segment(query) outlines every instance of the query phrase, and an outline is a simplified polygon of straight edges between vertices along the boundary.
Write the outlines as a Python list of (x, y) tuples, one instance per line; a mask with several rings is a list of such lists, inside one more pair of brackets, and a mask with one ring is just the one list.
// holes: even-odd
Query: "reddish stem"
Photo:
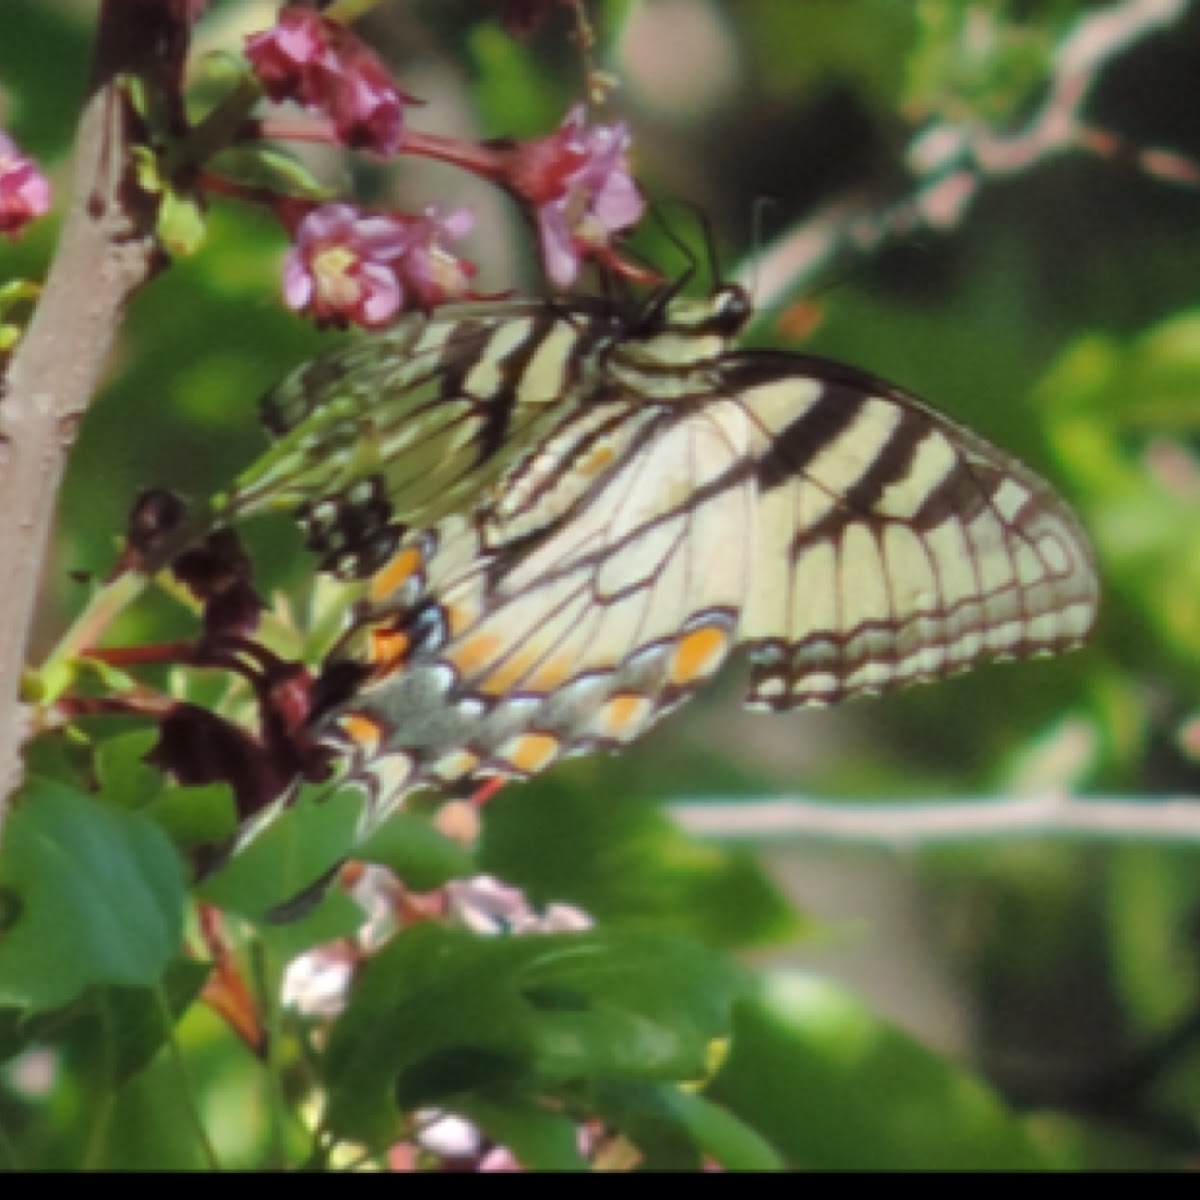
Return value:
[(505, 187), (511, 153), (502, 143), (477, 142), (407, 131), (401, 152), (454, 165)]
[(195, 643), (189, 641), (179, 641), (138, 646), (107, 648), (89, 648), (84, 657), (112, 666), (120, 668), (131, 666), (156, 664), (191, 665), (196, 661)]
[(477, 788), (470, 797), (470, 803), (477, 808), (483, 808), (508, 781), (504, 777), (497, 776), (489, 779)]
[(198, 908), (200, 931), (206, 946), (213, 959), (213, 970), (201, 993), (201, 999), (222, 1017), (253, 1053), (262, 1060), (266, 1058), (266, 1034), (254, 1000), (238, 966), (224, 938), (222, 916), (219, 909), (202, 901)]
[(160, 720), (177, 707), (179, 702), (173, 697), (151, 692), (131, 692), (120, 696), (100, 697), (64, 697), (55, 702), (54, 711), (64, 719), (71, 720), (81, 717), (102, 715), (145, 716)]

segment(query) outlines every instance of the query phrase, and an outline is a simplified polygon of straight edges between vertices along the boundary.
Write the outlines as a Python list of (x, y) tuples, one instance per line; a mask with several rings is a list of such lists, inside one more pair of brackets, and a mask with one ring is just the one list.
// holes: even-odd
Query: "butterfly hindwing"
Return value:
[[(399, 616), (399, 626), (410, 628), (434, 610), (436, 637), (397, 668), (364, 684), (337, 716), (343, 737), (365, 728), (403, 762), (405, 786), (477, 773), (533, 774), (565, 754), (626, 745), (713, 675), (735, 646), (738, 617), (753, 553), (753, 487), (742, 466), (748, 425), (738, 405), (697, 410), (682, 420), (631, 421), (614, 440), (610, 465), (580, 489), (579, 501), (538, 533), (529, 534), (526, 515), (498, 501), (467, 522), (456, 518), (444, 524), (442, 550), (431, 559), (423, 604)], [(373, 630), (396, 619), (374, 614), (364, 622)], [(444, 691), (432, 704), (429, 692), (435, 677)], [(394, 784), (398, 765), (387, 766)]]

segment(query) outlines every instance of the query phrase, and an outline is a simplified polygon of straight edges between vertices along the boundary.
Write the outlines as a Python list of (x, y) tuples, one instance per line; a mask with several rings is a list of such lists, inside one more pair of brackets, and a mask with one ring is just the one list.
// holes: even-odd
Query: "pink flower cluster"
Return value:
[(307, 8), (285, 8), (273, 28), (246, 38), (246, 55), (263, 88), (273, 101), (294, 100), (312, 111), (329, 118), (340, 141), (349, 146), (391, 156), (401, 148), (404, 131), (404, 105), (413, 101), (398, 89), (380, 59), (348, 29)]
[(0, 131), (0, 232), (14, 241), (30, 221), (46, 212), (50, 208), (51, 196), (49, 183), (35, 163), (21, 152), (14, 141)]
[(321, 324), (357, 324), (369, 328), (383, 327), (405, 308), (427, 308), (466, 294), (475, 266), (453, 254), (444, 243), (462, 238), (472, 227), (472, 214), (462, 209), (443, 217), (430, 207), (422, 217), (396, 215), (365, 215), (347, 203), (329, 203), (311, 211), (300, 221), (284, 266), (284, 298), (291, 309), (309, 314)]
[[(404, 105), (410, 101), (390, 79), (379, 59), (348, 30), (306, 7), (284, 8), (275, 27), (246, 39), (246, 54), (266, 93), (274, 100), (291, 99), (327, 117), (340, 142), (386, 154), (404, 152), (451, 162), (503, 187), (528, 209), (537, 228), (545, 269), (552, 285), (563, 290), (574, 284), (585, 261), (595, 259), (617, 274), (632, 275), (636, 269), (618, 259), (613, 247), (616, 237), (640, 220), (646, 206), (629, 170), (630, 135), (624, 124), (588, 127), (584, 106), (573, 107), (555, 133), (528, 141), (462, 142), (404, 130)], [(447, 242), (463, 237), (471, 225), (471, 214), (462, 210), (443, 217), (431, 209), (419, 218), (400, 214), (368, 215), (343, 202), (305, 210), (301, 220), (281, 208), (280, 215), (294, 230), (294, 244), (285, 264), (284, 292), (288, 305), (325, 323), (355, 323), (376, 329), (407, 307), (427, 308), (466, 294), (476, 268), (447, 250)]]

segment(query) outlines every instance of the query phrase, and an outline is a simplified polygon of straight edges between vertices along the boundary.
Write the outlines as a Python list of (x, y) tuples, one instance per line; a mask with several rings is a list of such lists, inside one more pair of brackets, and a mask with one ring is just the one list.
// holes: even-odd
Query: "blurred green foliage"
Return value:
[[(687, 840), (654, 806), (670, 799), (789, 794), (926, 798), (1021, 786), (1196, 795), (1198, 769), (1178, 733), (1197, 704), (1200, 461), (1200, 193), (1147, 176), (1130, 158), (1079, 154), (1061, 155), (990, 186), (953, 230), (915, 232), (814, 283), (820, 322), (805, 347), (902, 383), (1046, 472), (1073, 501), (1097, 544), (1107, 603), (1093, 646), (1066, 659), (993, 668), (834, 715), (741, 719), (728, 681), (618, 760), (577, 762), (493, 802), (475, 862), (416, 815), (373, 852), (426, 886), (480, 868), (522, 887), (537, 905), (569, 899), (602, 921), (580, 943), (584, 965), (557, 956), (570, 937), (491, 940), (420, 925), (390, 945), (335, 1028), (324, 1066), (333, 1131), (384, 1137), (395, 1104), (450, 1104), (536, 1167), (581, 1166), (573, 1117), (597, 1112), (643, 1147), (646, 1166), (1055, 1167), (1182, 1164), (1200, 1150), (1200, 896), (1194, 847), (996, 843), (921, 855), (906, 865), (944, 974), (960, 990), (974, 1035), (951, 1056), (922, 1046), (845, 988), (790, 966), (742, 976), (725, 951), (839, 936), (791, 913), (750, 853)], [(255, 985), (272, 998), (267, 1068), (194, 999), (204, 974), (180, 953), (183, 890), (175, 851), (229, 830), (228, 793), (165, 787), (140, 761), (147, 735), (118, 720), (90, 725), (97, 747), (53, 740), (33, 748), (34, 780), (0, 863), (0, 1162), (25, 1167), (322, 1164), (338, 1157), (296, 1115), (320, 1054), (310, 1026), (272, 1007), (289, 956), (352, 927), (353, 906), (336, 892), (288, 926), (269, 916), (349, 846), (352, 821), (334, 805), (297, 809), (202, 885), (254, 947)], [(726, 265), (839, 195), (876, 196), (881, 209), (911, 190), (902, 155), (917, 123), (936, 119), (1015, 129), (1040, 100), (1063, 33), (1103, 5), (1076, 0), (810, 0), (804, 2), (595, 4), (599, 61), (624, 77), (615, 102), (635, 133), (639, 177), (706, 274), (702, 210)], [(83, 425), (62, 500), (38, 650), (45, 650), (110, 566), (133, 496), (150, 485), (203, 496), (226, 482), (261, 449), (254, 402), (291, 366), (330, 340), (283, 311), (277, 295), (284, 236), (266, 217), (216, 200), (199, 253), (174, 263), (132, 304), (107, 387)], [(558, 11), (525, 43), (503, 32), (493, 2), (394, 0), (374, 13), (363, 30), (429, 104), (410, 119), (428, 133), (465, 118), (476, 136), (544, 133), (583, 95), (578, 60)], [(71, 129), (85, 88), (93, 6), (8, 0), (0, 56), (6, 128), (54, 170), (60, 204), (67, 193)], [(1103, 75), (1087, 113), (1137, 146), (1167, 146), (1200, 162), (1200, 14), (1193, 3), (1178, 23), (1140, 41)], [(501, 203), (481, 215), (471, 247), (486, 291), (529, 286), (535, 250), (516, 213)], [(375, 203), (448, 204), (439, 176), (402, 162), (386, 173), (339, 163), (328, 169), (332, 188), (372, 187)], [(265, 582), (299, 597), (313, 569), (283, 521), (245, 531)], [(165, 602), (144, 604), (115, 631), (121, 643), (187, 634), (193, 616)], [(4, 277), (39, 276), (53, 244), (50, 225), (1, 250)], [(237, 49), (233, 26), (270, 6), (213, 2), (198, 31), (209, 48)], [(670, 81), (649, 29), (702, 56), (688, 78)], [(638, 245), (671, 272), (686, 267), (677, 245), (649, 221)], [(757, 341), (788, 345), (784, 320), (756, 332)], [(524, 279), (502, 274), (516, 244)]]

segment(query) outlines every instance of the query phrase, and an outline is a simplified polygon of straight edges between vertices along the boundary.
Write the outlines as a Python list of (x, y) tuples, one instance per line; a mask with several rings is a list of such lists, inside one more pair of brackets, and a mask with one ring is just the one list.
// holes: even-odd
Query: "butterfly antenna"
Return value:
[[(685, 263), (684, 270), (673, 280), (661, 287), (650, 297), (638, 323), (646, 328), (656, 328), (669, 304), (686, 289), (696, 274), (699, 261), (692, 249), (675, 231), (663, 214), (663, 205), (656, 203), (650, 207), (650, 216), (669, 242), (679, 253)], [(705, 212), (695, 202), (677, 199), (674, 204), (690, 211), (702, 229), (710, 274), (714, 282), (720, 278), (711, 225)]]
[[(669, 242), (679, 253), (685, 264), (684, 270), (670, 286), (670, 293), (672, 297), (685, 289), (695, 275), (698, 265), (698, 259), (689, 245), (677, 234), (664, 215), (662, 205), (656, 203), (650, 208), (651, 217)], [(715, 264), (711, 235), (711, 227), (706, 215), (699, 205), (687, 200), (677, 200), (672, 203), (677, 207), (686, 209), (693, 215), (703, 231), (710, 270)]]
[(766, 242), (764, 230), (768, 211), (778, 206), (774, 197), (758, 196), (753, 203), (751, 218), (752, 276), (745, 284), (746, 291), (752, 299), (757, 293), (759, 267)]
[(716, 289), (724, 279), (724, 275), (721, 265), (713, 225), (708, 213), (697, 205), (692, 205), (703, 238), (711, 288)]

